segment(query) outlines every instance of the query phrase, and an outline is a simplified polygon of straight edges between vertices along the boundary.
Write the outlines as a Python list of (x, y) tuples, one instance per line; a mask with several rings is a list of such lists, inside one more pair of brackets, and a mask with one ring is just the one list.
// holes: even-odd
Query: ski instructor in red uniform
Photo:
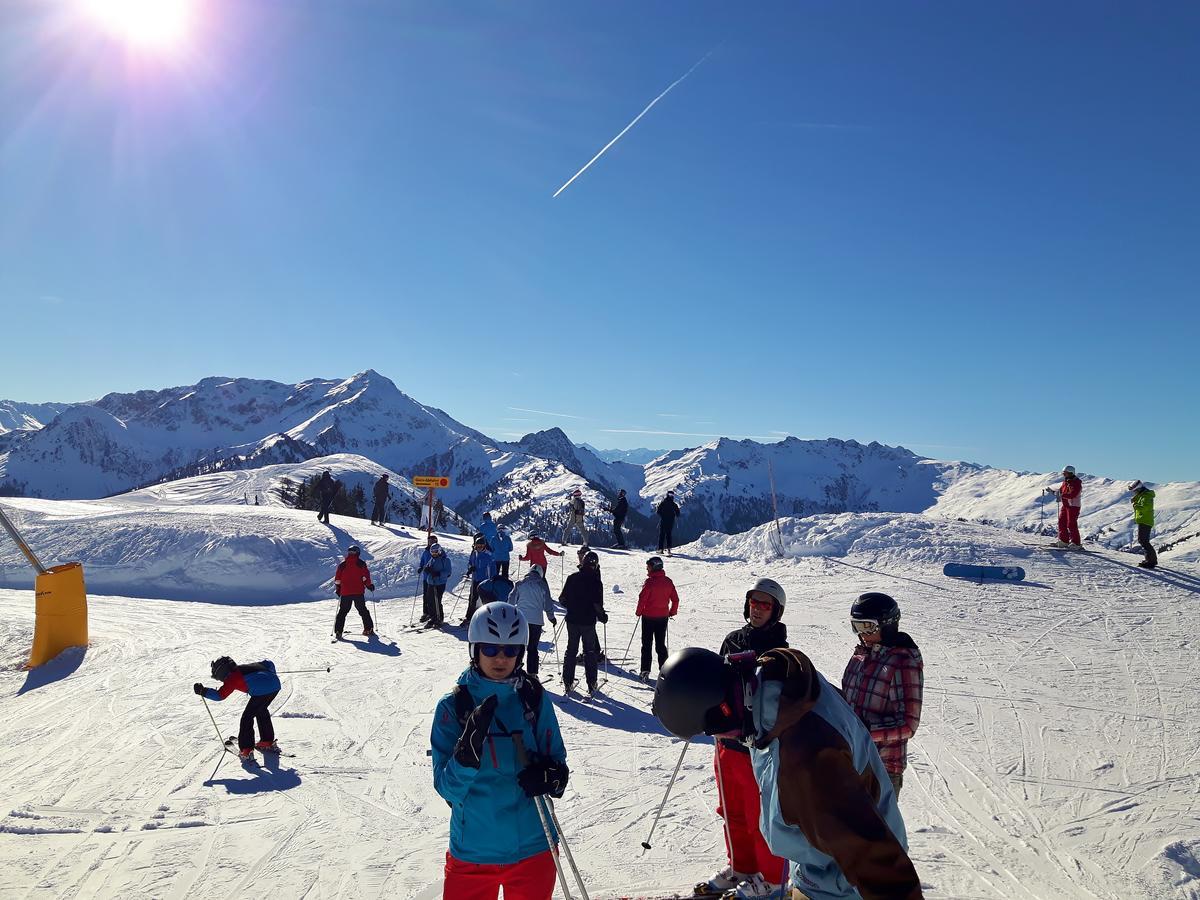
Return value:
[(1048, 489), (1060, 499), (1060, 509), (1058, 521), (1058, 539), (1052, 546), (1078, 550), (1082, 550), (1080, 534), (1077, 523), (1081, 508), (1082, 481), (1076, 476), (1075, 466), (1069, 465), (1062, 470), (1063, 482), (1059, 487)]

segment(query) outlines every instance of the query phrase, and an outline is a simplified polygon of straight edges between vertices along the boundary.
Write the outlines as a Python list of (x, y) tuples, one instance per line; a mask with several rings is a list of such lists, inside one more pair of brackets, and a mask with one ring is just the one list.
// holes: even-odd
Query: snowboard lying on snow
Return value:
[(956, 563), (947, 563), (943, 568), (943, 574), (950, 577), (964, 578), (981, 580), (988, 579), (1020, 581), (1025, 578), (1025, 570), (1018, 566), (990, 566)]

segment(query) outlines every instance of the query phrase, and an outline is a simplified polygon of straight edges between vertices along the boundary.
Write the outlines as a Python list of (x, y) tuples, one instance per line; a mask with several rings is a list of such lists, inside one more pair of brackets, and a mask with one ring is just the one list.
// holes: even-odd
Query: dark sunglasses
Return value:
[(493, 658), (501, 654), (509, 658), (515, 658), (520, 654), (523, 648), (517, 645), (500, 645), (494, 644), (482, 643), (477, 645), (480, 652), (486, 657)]

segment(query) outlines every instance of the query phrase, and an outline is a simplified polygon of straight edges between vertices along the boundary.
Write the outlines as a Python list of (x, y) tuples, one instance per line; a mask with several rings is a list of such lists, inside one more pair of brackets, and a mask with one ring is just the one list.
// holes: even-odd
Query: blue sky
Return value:
[[(0, 12), (0, 293), (5, 331), (0, 397), (40, 402), (189, 383), (214, 373), (292, 381), (378, 369), (415, 397), (496, 436), (556, 425), (596, 446), (687, 446), (713, 435), (839, 437), (904, 445), (922, 454), (1041, 471), (1071, 463), (1088, 472), (1158, 481), (1200, 478), (1197, 263), (1200, 258), (1200, 6), (1193, 3), (657, 3), (425, 3), (283, 0), (205, 2), (189, 42), (169, 55), (138, 54), (73, 13), (72, 2), (19, 2)], [(557, 199), (551, 196), (667, 86), (704, 60)]]

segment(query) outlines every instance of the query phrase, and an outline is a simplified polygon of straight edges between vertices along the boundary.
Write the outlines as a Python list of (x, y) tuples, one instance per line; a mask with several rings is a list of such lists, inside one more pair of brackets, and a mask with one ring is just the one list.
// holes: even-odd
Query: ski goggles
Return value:
[(879, 622), (873, 620), (851, 619), (851, 627), (854, 633), (861, 635), (869, 635), (877, 633), (880, 629)]
[(765, 600), (750, 598), (748, 601), (751, 608), (762, 610), (771, 610), (774, 606), (774, 600)]
[(493, 658), (502, 654), (508, 658), (514, 658), (518, 656), (524, 648), (518, 645), (503, 645), (484, 643), (477, 645), (479, 651), (484, 657)]

